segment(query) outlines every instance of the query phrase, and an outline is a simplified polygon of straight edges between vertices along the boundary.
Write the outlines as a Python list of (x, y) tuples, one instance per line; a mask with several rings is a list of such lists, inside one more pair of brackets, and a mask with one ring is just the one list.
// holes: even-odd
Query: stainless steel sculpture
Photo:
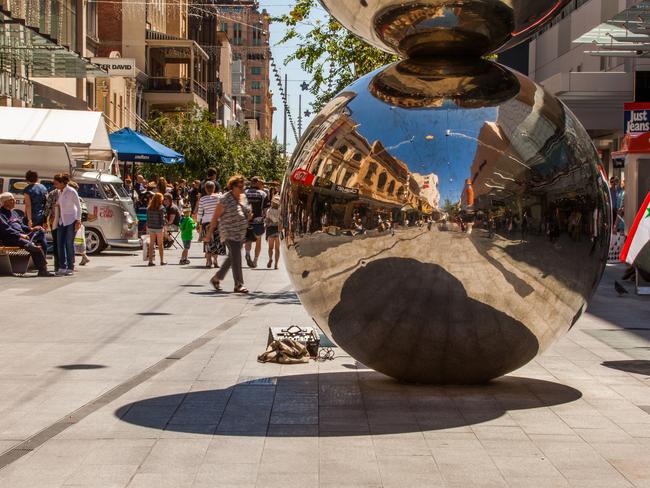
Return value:
[[(569, 329), (581, 315), (604, 270), (609, 242), (609, 192), (597, 164), (597, 154), (586, 131), (561, 102), (529, 79), (498, 64), (475, 57), (446, 58), (439, 56), (431, 29), (423, 37), (428, 47), (406, 49), (418, 55), (364, 76), (332, 99), (311, 124), (295, 151), (283, 186), (282, 201), (286, 267), (304, 306), (341, 347), (365, 365), (402, 380), (432, 383), (478, 383), (505, 374), (527, 363)], [(377, 24), (395, 5), (406, 20), (408, 5), (447, 8), (449, 1), (370, 1), (324, 1), (325, 5), (347, 26), (357, 28), (369, 41), (376, 41), (368, 32), (391, 30), (393, 23)], [(516, 7), (524, 2), (464, 1), (488, 19), (494, 30), (502, 21), (520, 27), (535, 21), (552, 1), (526, 1), (535, 7), (529, 15)], [(419, 25), (434, 25), (438, 16), (425, 9), (410, 31), (417, 32)], [(484, 45), (492, 49), (511, 41), (507, 37)], [(405, 46), (404, 35), (398, 34), (390, 46)], [(499, 23), (489, 16), (505, 15)], [(453, 27), (447, 38), (457, 39)], [(458, 7), (457, 14), (469, 11)]]

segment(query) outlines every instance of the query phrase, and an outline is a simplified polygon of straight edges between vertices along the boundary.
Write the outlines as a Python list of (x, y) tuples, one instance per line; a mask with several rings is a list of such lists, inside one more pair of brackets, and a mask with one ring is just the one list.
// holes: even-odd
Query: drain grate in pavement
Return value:
[(275, 386), (277, 383), (277, 377), (240, 377), (238, 381), (238, 386)]

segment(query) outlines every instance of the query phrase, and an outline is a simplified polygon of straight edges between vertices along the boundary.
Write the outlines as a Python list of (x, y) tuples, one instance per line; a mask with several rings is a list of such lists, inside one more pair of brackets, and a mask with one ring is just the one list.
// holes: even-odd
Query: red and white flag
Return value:
[[(626, 241), (620, 256), (620, 260), (631, 265), (638, 265), (647, 263), (650, 258), (650, 192), (649, 192), (640, 208)], [(644, 265), (639, 267), (645, 268)]]

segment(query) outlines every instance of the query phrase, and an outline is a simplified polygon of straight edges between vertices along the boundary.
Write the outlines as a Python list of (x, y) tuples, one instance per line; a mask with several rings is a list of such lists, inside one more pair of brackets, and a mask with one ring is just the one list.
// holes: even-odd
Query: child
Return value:
[(179, 225), (181, 232), (181, 237), (183, 244), (183, 252), (179, 264), (184, 265), (189, 264), (188, 253), (190, 248), (194, 230), (198, 226), (191, 216), (191, 208), (187, 207), (184, 210), (184, 215), (180, 221)]

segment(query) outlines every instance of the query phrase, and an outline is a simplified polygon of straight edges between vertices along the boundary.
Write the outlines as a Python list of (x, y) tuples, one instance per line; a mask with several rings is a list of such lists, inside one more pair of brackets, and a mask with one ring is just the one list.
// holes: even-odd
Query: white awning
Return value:
[(111, 161), (113, 154), (102, 112), (27, 108), (0, 107), (0, 173), (9, 174), (23, 174), (27, 169), (49, 167), (56, 168), (56, 171), (68, 171), (68, 151), (72, 160), (94, 160)]

